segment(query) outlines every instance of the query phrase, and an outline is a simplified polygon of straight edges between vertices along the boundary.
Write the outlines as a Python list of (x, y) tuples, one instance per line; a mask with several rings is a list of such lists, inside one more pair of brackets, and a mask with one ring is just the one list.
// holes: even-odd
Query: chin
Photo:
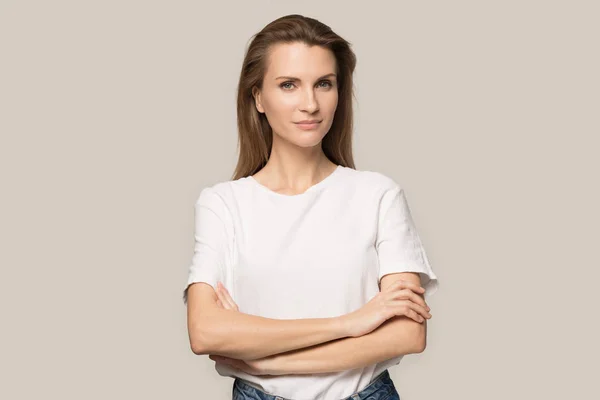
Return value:
[(299, 134), (295, 133), (289, 137), (288, 136), (288, 141), (300, 147), (306, 147), (306, 148), (318, 146), (323, 141), (324, 136), (317, 132), (311, 132), (309, 133)]

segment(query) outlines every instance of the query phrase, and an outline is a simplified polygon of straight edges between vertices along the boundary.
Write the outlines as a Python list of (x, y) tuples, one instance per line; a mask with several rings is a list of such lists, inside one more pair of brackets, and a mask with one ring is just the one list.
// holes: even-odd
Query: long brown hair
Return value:
[(238, 86), (237, 105), (238, 147), (239, 151), (238, 162), (232, 178), (234, 180), (254, 174), (264, 167), (270, 156), (273, 138), (272, 130), (264, 114), (257, 112), (252, 91), (254, 87), (262, 88), (270, 47), (276, 44), (301, 42), (311, 46), (317, 45), (331, 50), (335, 56), (338, 87), (338, 102), (331, 128), (322, 141), (322, 148), (326, 157), (336, 164), (355, 169), (352, 151), (353, 117), (353, 102), (354, 94), (353, 75), (356, 65), (356, 56), (350, 48), (351, 44), (332, 31), (330, 27), (315, 19), (296, 14), (291, 14), (272, 21), (252, 37), (244, 58)]

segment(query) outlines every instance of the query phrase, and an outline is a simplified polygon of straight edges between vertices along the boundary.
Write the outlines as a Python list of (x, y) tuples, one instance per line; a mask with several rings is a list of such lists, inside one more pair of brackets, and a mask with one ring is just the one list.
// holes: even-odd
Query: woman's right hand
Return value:
[(424, 321), (424, 318), (430, 319), (432, 315), (428, 312), (429, 308), (421, 296), (425, 291), (425, 289), (409, 281), (400, 280), (395, 282), (383, 291), (374, 296), (369, 302), (359, 309), (341, 317), (344, 327), (345, 325), (347, 335), (351, 337), (358, 337), (370, 333), (387, 320), (393, 317), (402, 315), (411, 318), (420, 323)]

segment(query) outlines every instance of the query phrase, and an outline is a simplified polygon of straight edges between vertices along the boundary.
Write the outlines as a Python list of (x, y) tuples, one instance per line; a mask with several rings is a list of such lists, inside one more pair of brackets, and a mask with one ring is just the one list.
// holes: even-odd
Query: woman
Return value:
[(237, 99), (240, 153), (234, 179), (203, 188), (195, 205), (195, 250), (183, 299), (188, 308), (188, 332), (194, 354), (210, 354), (220, 375), (234, 377), (233, 399), (317, 399), (321, 400), (360, 399), (400, 399), (387, 370), (406, 354), (422, 352), (425, 348), (426, 320), (432, 316), (423, 296), (429, 296), (439, 287), (414, 225), (403, 189), (392, 179), (378, 172), (355, 170), (352, 154), (352, 114), (353, 75), (356, 60), (349, 43), (318, 21), (298, 15), (289, 15), (273, 21), (254, 37), (243, 62)]

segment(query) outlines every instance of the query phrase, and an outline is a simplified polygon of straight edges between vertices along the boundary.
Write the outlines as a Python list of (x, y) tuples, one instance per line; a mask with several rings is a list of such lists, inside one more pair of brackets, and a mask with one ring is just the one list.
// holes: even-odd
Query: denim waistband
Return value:
[[(395, 388), (392, 381), (387, 368), (376, 377), (364, 388), (360, 391), (340, 400), (363, 400), (377, 391), (381, 391), (381, 397), (372, 397), (374, 400), (386, 398), (387, 394), (395, 390)], [(243, 380), (236, 378), (234, 382), (234, 393), (236, 390), (236, 385), (238, 390), (248, 394), (255, 395), (253, 398), (264, 400), (294, 400), (292, 399), (288, 399), (281, 396), (269, 394), (254, 387), (244, 382)]]

